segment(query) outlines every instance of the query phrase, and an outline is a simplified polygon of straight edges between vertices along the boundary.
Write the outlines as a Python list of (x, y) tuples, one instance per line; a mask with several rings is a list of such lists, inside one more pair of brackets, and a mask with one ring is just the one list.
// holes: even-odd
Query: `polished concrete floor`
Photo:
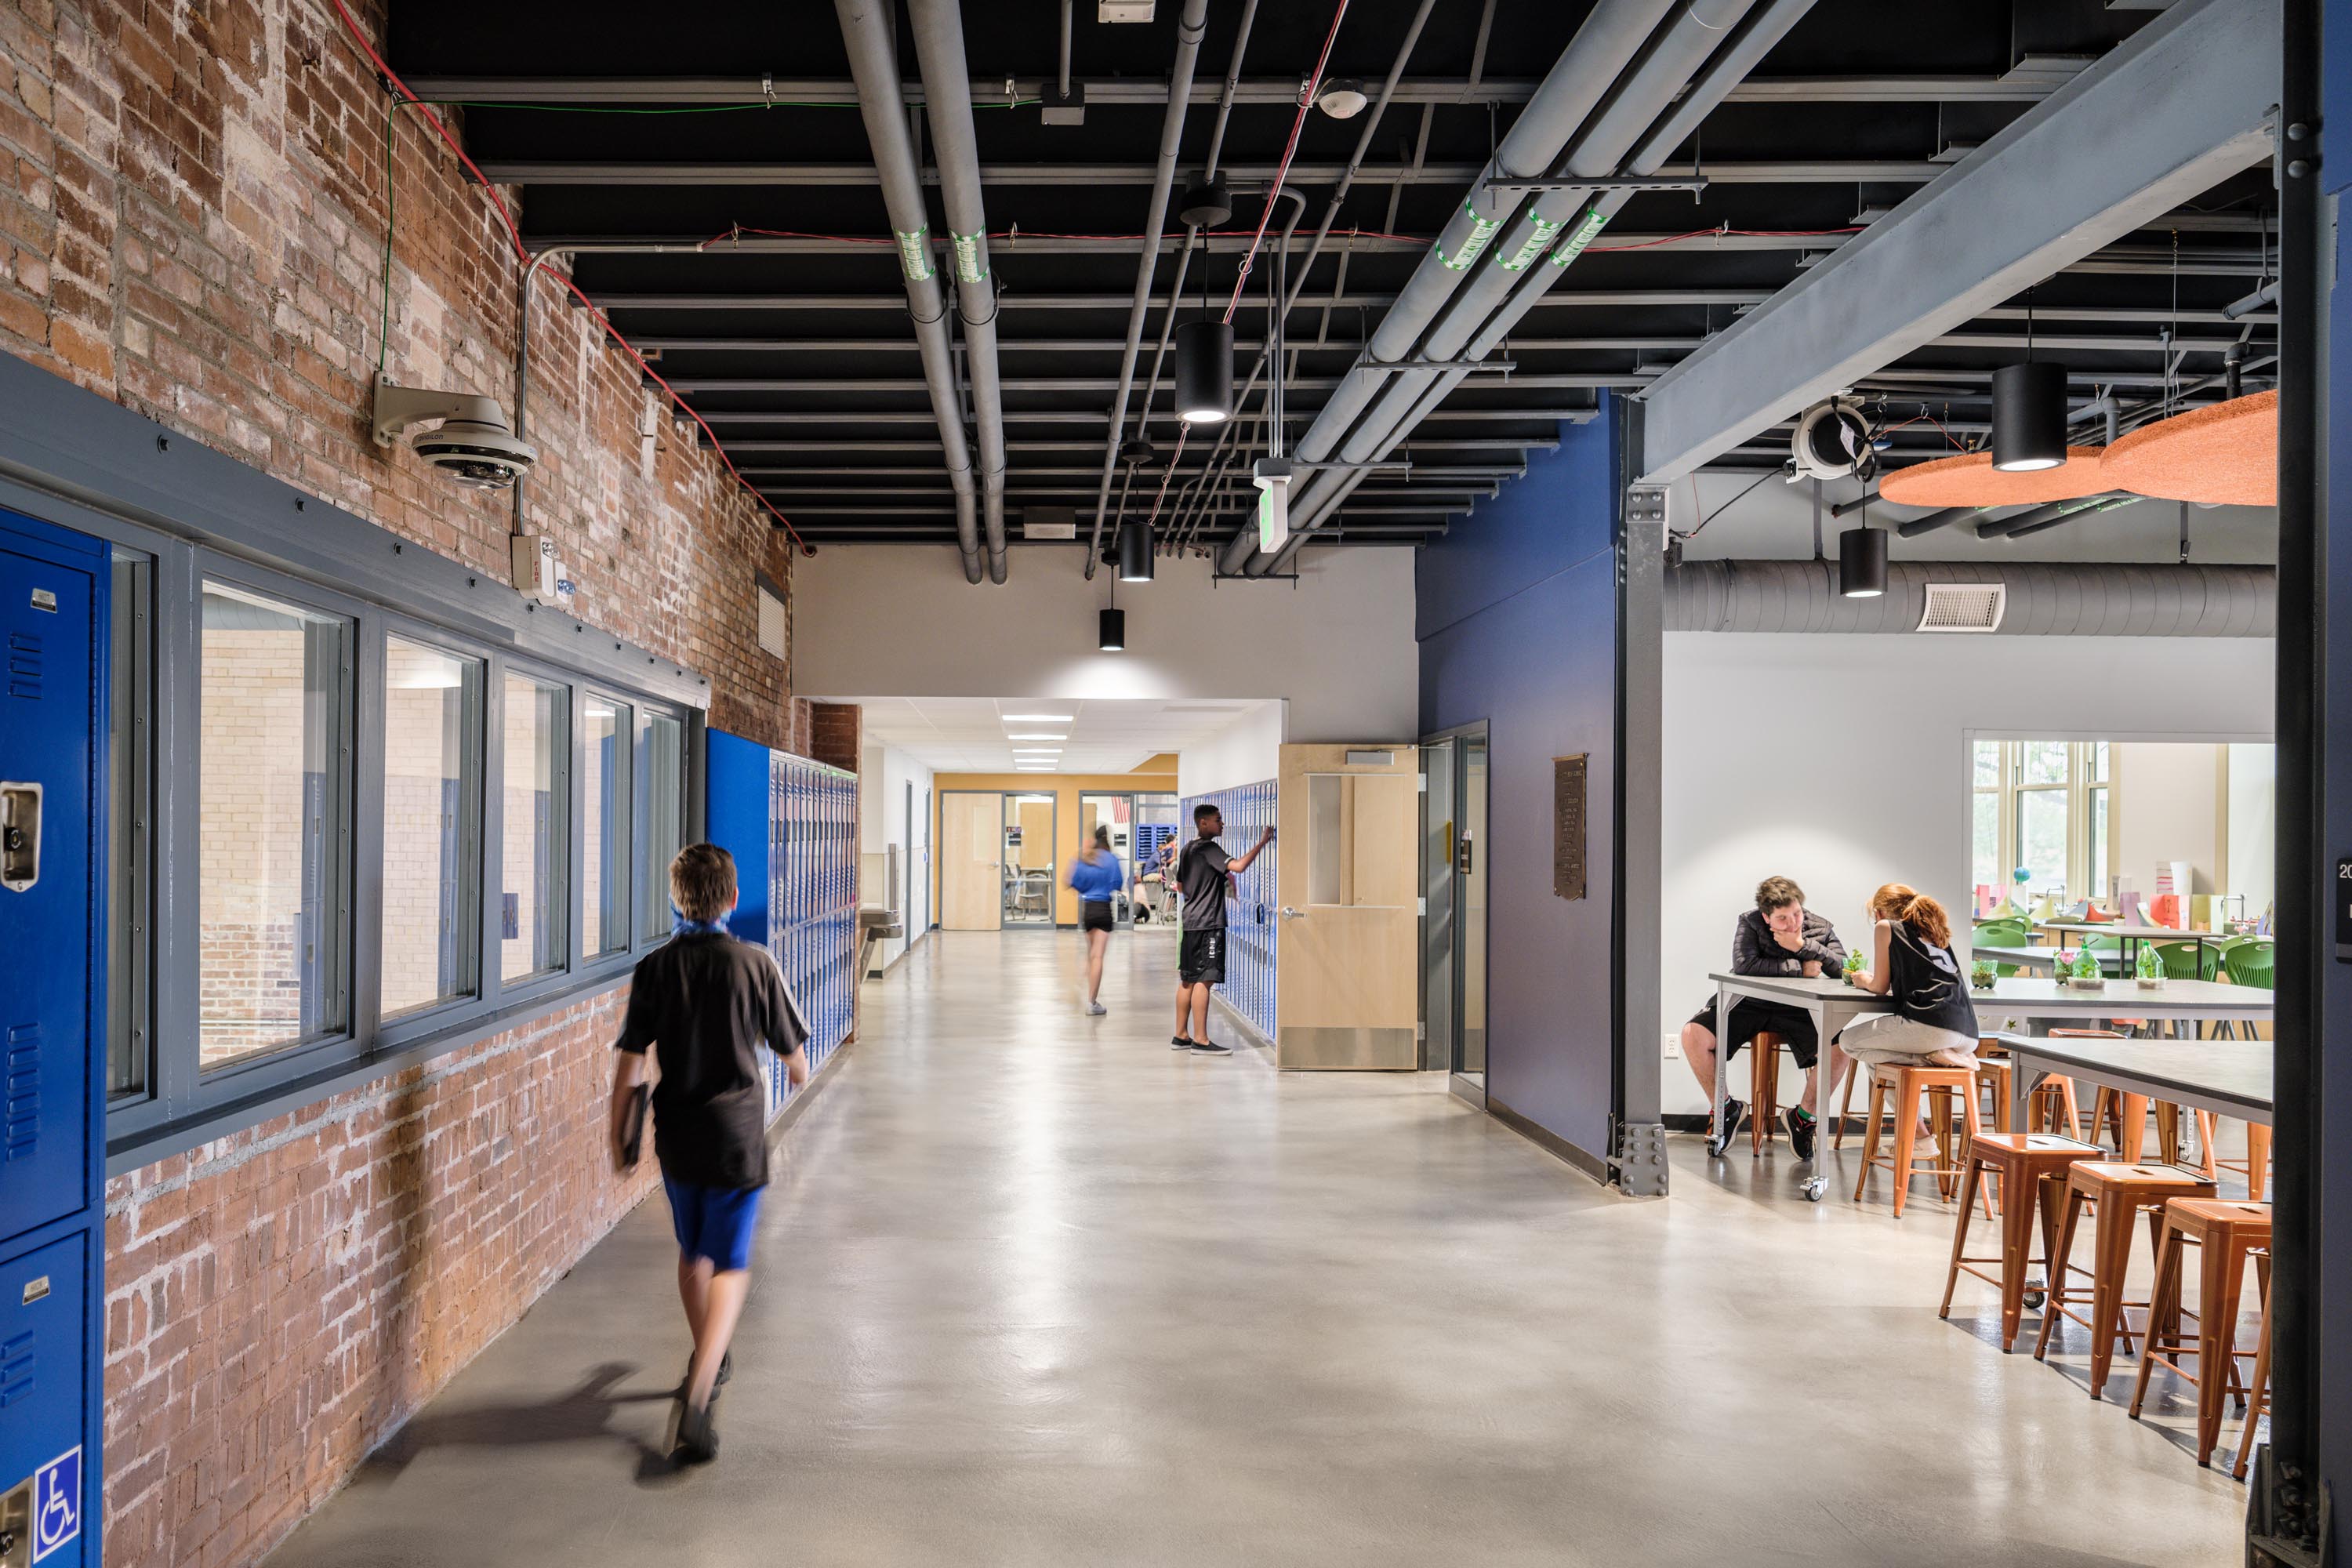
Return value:
[(1950, 1323), (1936, 1320), (1951, 1211), (1923, 1195), (1898, 1224), (1881, 1202), (1802, 1204), (1787, 1155), (1709, 1168), (1695, 1138), (1678, 1138), (1673, 1199), (1617, 1200), (1423, 1077), (1278, 1075), (1255, 1052), (1213, 1061), (1168, 1050), (1173, 942), (1153, 933), (1116, 938), (1102, 1019), (1078, 1014), (1074, 934), (936, 935), (867, 992), (865, 1037), (786, 1135), (713, 1466), (674, 1471), (658, 1453), (685, 1349), (660, 1200), (641, 1208), (469, 1368), (272, 1558), (274, 1568), (464, 1564), (2209, 1564), (2235, 1560), (2242, 1491), (2183, 1451), (2181, 1399), (2146, 1425), (2085, 1395), (2079, 1335), (2046, 1366), (1988, 1343), (1988, 1293), (1966, 1285)]

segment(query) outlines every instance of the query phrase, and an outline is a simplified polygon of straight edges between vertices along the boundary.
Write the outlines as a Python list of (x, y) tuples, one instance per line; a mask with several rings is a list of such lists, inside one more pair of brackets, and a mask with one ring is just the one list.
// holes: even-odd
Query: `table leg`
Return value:
[(2149, 1103), (2149, 1097), (2118, 1091), (2118, 1100), (2123, 1124), (2121, 1156), (2124, 1163), (2136, 1163), (2142, 1160)]
[(1716, 1018), (1716, 1043), (1714, 1061), (1714, 1083), (1710, 1107), (1710, 1148), (1722, 1137), (1722, 1107), (1725, 1096), (1726, 1060), (1727, 1054), (1727, 1037), (1732, 1004), (1728, 987), (1719, 984)]
[(1801, 1185), (1808, 1202), (1819, 1203), (1826, 1189), (1826, 1154), (1831, 1143), (1825, 1118), (1833, 1112), (1834, 1085), (1831, 1070), (1833, 1032), (1832, 1026), (1832, 1007), (1826, 1000), (1811, 1004), (1807, 1009), (1813, 1021), (1817, 1037), (1815, 1144), (1811, 1173)]
[[(2032, 1092), (2042, 1075), (2038, 1073), (2029, 1074), (2023, 1063), (2012, 1057), (2011, 1079), (2011, 1127), (2020, 1131), (2031, 1131), (2029, 1117)], [(2003, 1193), (2003, 1202), (2008, 1202), (2008, 1194)]]

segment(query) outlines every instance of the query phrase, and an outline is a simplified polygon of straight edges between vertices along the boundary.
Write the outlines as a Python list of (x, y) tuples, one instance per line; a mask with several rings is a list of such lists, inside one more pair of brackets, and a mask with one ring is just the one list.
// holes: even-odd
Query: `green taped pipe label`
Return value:
[(1456, 255), (1447, 256), (1441, 246), (1438, 251), (1442, 264), (1449, 269), (1457, 271), (1466, 269), (1483, 252), (1501, 226), (1500, 220), (1483, 217), (1465, 205), (1465, 214), (1472, 217), (1474, 227)]
[(1507, 259), (1500, 263), (1504, 270), (1513, 272), (1523, 270), (1538, 259), (1565, 226), (1565, 220), (1553, 222), (1538, 217), (1534, 219), (1534, 231), (1525, 244)]
[(908, 279), (919, 282), (929, 279), (934, 274), (929, 258), (928, 226), (910, 234), (903, 231), (894, 231), (901, 255), (902, 268)]
[(1608, 216), (1596, 209), (1591, 209), (1569, 237), (1559, 245), (1551, 257), (1551, 264), (1557, 267), (1565, 267), (1575, 259), (1600, 233), (1608, 221)]
[(955, 255), (959, 281), (969, 284), (977, 284), (986, 276), (986, 268), (980, 260), (980, 253), (984, 236), (979, 232), (968, 236), (951, 233), (951, 245)]

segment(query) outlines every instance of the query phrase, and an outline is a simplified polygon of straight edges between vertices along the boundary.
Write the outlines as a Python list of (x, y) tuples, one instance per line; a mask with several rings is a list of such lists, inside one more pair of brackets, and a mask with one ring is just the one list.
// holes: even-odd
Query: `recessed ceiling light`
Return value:
[(1007, 738), (1013, 741), (1046, 741), (1060, 742), (1067, 739), (1066, 734), (1027, 732), (1010, 733)]
[(1007, 722), (1070, 723), (1074, 716), (1067, 714), (1038, 713), (1014, 713), (1000, 715), (1002, 719)]

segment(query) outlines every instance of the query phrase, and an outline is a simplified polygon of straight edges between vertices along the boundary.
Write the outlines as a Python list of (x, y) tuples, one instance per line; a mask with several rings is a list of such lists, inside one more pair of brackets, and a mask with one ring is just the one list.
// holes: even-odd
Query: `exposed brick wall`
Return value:
[(814, 760), (854, 773), (860, 769), (862, 752), (862, 708), (856, 704), (813, 702), (809, 704), (810, 717), (809, 756)]
[[(0, 0), (0, 347), (498, 579), (506, 577), (509, 498), (461, 489), (371, 442), (369, 407), (378, 356), (396, 382), (483, 392), (514, 406), (519, 270), (485, 199), (412, 111), (392, 121), (396, 210), (385, 334), (385, 97), (323, 0)], [(600, 1131), (619, 989), (531, 1025), (110, 1184), (106, 1552), (115, 1568), (231, 1568), (257, 1561), (382, 1438), (575, 1260), (643, 1190), (604, 1171)], [(542, 280), (531, 297), (528, 432), (541, 455), (527, 489), (531, 527), (555, 538), (582, 617), (709, 677), (715, 726), (805, 753), (813, 720), (791, 697), (788, 665), (758, 649), (754, 572), (791, 585), (786, 543), (716, 461), (673, 433), (628, 363)], [(264, 922), (247, 935), (263, 954), (289, 944)], [(353, 5), (380, 39), (384, 0)]]

